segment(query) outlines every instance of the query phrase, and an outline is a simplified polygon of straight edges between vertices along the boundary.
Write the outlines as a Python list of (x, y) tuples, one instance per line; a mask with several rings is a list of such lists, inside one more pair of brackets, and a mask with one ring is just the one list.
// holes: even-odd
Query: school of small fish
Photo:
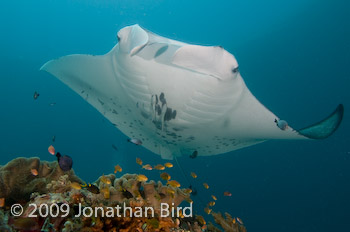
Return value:
[[(96, 194), (100, 193), (100, 192), (104, 194), (105, 199), (109, 199), (110, 193), (108, 187), (100, 189), (95, 185), (91, 184), (87, 184), (83, 185), (76, 182), (71, 182), (71, 188), (78, 190), (85, 188), (89, 191)], [(173, 164), (169, 162), (164, 163), (164, 165), (160, 164), (153, 166), (149, 164), (143, 165), (143, 161), (139, 158), (136, 158), (136, 163), (141, 166), (141, 168), (149, 171), (152, 170), (157, 170), (162, 171), (168, 168), (172, 168)], [(167, 185), (177, 188), (181, 187), (180, 183), (175, 180), (171, 180), (171, 177), (168, 173), (164, 172), (160, 174), (160, 178), (165, 181), (167, 181)], [(212, 211), (211, 207), (215, 206), (215, 201), (217, 201), (217, 197), (213, 195), (210, 195), (214, 201), (210, 201), (207, 207), (203, 210), (209, 215)], [(284, 120), (280, 120), (276, 121), (276, 125), (283, 130), (289, 126)], [(56, 155), (59, 161), (60, 154), (56, 152), (54, 147), (51, 144), (48, 148), (48, 152), (52, 155)], [(111, 185), (111, 180), (103, 174), (100, 178), (100, 181), (107, 185)], [(142, 145), (142, 141), (137, 138), (131, 138), (127, 140), (127, 141), (136, 145)], [(137, 175), (137, 180), (141, 182), (147, 181), (148, 179), (144, 174)], [(121, 172), (123, 171), (119, 164), (114, 166), (114, 173)], [(33, 167), (30, 171), (33, 176), (38, 176), (38, 170)], [(197, 220), (202, 221), (200, 222), (206, 227), (206, 223), (203, 217), (197, 215)], [(189, 156), (192, 159), (196, 158), (199, 152), (195, 151)], [(234, 225), (236, 222), (243, 224), (242, 220), (238, 217), (233, 219)], [(5, 198), (0, 198), (0, 207), (4, 207), (5, 203)], [(231, 197), (232, 195), (230, 191), (226, 191), (222, 194), (227, 197)], [(190, 194), (193, 192), (191, 187), (183, 190), (186, 193)], [(38, 98), (40, 94), (35, 91), (33, 97), (35, 101)], [(191, 176), (195, 179), (198, 177), (196, 173), (191, 172)], [(204, 189), (209, 189), (209, 185), (207, 183), (203, 183)], [(169, 189), (168, 188), (169, 194), (174, 194), (175, 190)], [(116, 151), (118, 151), (118, 147), (112, 144), (112, 148)], [(52, 142), (55, 142), (56, 137), (54, 135), (52, 138)], [(193, 202), (190, 198), (186, 200), (190, 203)], [(57, 103), (51, 103), (50, 106), (53, 106)], [(123, 188), (121, 191), (125, 191)]]

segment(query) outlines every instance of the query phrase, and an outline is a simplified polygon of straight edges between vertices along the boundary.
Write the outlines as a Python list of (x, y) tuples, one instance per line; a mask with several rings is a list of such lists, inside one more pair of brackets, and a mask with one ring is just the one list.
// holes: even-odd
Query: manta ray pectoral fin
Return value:
[(98, 99), (106, 98), (116, 92), (118, 85), (115, 78), (114, 71), (111, 64), (111, 57), (109, 52), (105, 55), (100, 56), (84, 55), (71, 55), (58, 58), (59, 59), (52, 60), (44, 64), (40, 69), (45, 71), (53, 75), (71, 88), (91, 104), (96, 107), (95, 102), (98, 102)]
[(340, 124), (342, 120), (344, 111), (344, 108), (342, 104), (339, 104), (335, 111), (333, 113), (323, 120), (317, 123), (302, 129), (298, 131), (298, 133), (308, 138), (313, 139), (322, 139), (326, 138), (336, 131)]

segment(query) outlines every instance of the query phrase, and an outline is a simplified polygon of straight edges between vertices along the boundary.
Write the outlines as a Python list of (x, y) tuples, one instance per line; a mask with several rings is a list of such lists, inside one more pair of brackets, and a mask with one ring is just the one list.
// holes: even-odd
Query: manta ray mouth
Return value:
[(343, 104), (339, 104), (333, 113), (331, 113), (328, 117), (321, 121), (298, 131), (299, 133), (300, 134), (308, 138), (313, 139), (324, 139), (328, 137), (334, 133), (337, 129), (341, 123), (343, 116), (344, 112), (344, 108)]

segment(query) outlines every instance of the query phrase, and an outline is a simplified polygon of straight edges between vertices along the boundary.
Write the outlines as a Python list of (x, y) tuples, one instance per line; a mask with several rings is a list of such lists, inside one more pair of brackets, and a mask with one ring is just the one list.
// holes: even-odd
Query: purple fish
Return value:
[(64, 155), (62, 156), (58, 151), (56, 155), (58, 162), (58, 163), (60, 167), (63, 171), (70, 171), (72, 169), (73, 161), (71, 157), (66, 155)]

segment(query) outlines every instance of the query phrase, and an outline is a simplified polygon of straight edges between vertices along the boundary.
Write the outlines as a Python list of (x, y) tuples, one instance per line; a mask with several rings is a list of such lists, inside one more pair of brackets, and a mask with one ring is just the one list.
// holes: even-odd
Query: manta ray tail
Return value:
[(340, 124), (342, 120), (344, 112), (344, 106), (340, 103), (333, 113), (323, 120), (317, 123), (302, 129), (298, 131), (299, 133), (300, 134), (308, 138), (313, 139), (324, 139), (328, 137), (336, 131)]

